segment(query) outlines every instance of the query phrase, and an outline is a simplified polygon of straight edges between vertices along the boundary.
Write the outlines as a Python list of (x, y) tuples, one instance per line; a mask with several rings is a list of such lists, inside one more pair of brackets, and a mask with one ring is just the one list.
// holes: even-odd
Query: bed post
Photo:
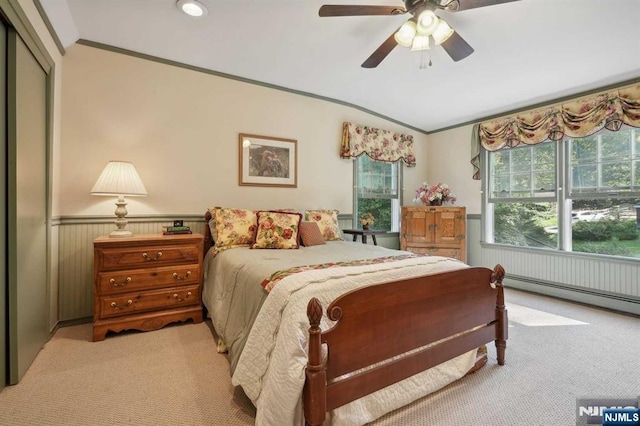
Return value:
[(212, 213), (208, 210), (207, 210), (204, 217), (205, 217), (205, 232), (203, 248), (203, 259), (204, 257), (213, 244), (212, 238), (211, 231), (209, 227), (209, 222), (212, 218)]
[(495, 346), (497, 351), (497, 359), (499, 365), (504, 365), (505, 359), (506, 341), (508, 337), (508, 324), (507, 311), (505, 308), (503, 279), (505, 274), (504, 268), (498, 264), (494, 269), (491, 278), (492, 284), (494, 282), (498, 291), (496, 305), (496, 318), (497, 322)]
[(326, 373), (324, 363), (322, 362), (321, 337), (320, 321), (322, 317), (322, 307), (318, 299), (314, 297), (309, 302), (307, 308), (307, 316), (310, 322), (309, 335), (309, 353), (307, 366), (305, 370), (306, 379), (303, 392), (304, 398), (303, 403), (304, 407), (305, 425), (320, 425), (324, 422), (326, 413)]

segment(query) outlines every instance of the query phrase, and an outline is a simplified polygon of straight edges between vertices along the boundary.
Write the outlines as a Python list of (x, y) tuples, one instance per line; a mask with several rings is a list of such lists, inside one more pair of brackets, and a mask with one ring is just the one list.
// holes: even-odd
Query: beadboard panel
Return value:
[[(68, 321), (91, 317), (93, 313), (92, 297), (93, 293), (93, 241), (96, 237), (109, 234), (114, 228), (113, 221), (95, 218), (61, 218), (58, 225), (58, 321)], [(173, 218), (138, 218), (130, 221), (127, 228), (135, 234), (159, 233), (163, 225), (172, 225)], [(174, 219), (183, 219), (186, 226), (190, 226), (193, 232), (204, 234), (205, 220), (193, 218), (186, 220), (181, 216)]]
[(531, 250), (493, 245), (481, 245), (480, 240), (480, 217), (468, 220), (469, 248), (469, 265), (491, 267), (500, 263), (505, 269), (507, 274), (505, 284), (525, 290), (537, 292), (632, 313), (640, 314), (640, 262), (632, 260), (612, 259), (601, 256), (584, 255), (553, 251)]
[[(57, 309), (58, 321), (71, 321), (89, 318), (93, 315), (93, 241), (96, 237), (109, 234), (114, 228), (113, 219), (101, 217), (65, 217), (56, 221), (56, 232), (58, 240), (58, 261), (57, 265), (58, 287), (58, 304)], [(127, 228), (135, 234), (158, 233), (163, 225), (171, 225), (174, 219), (183, 219), (185, 225), (190, 226), (193, 232), (204, 234), (206, 224), (199, 216), (183, 217), (164, 217), (129, 217), (129, 223)], [(338, 219), (340, 228), (344, 229), (353, 228), (352, 214), (341, 214)], [(397, 248), (397, 236), (395, 237), (378, 237), (380, 245)]]

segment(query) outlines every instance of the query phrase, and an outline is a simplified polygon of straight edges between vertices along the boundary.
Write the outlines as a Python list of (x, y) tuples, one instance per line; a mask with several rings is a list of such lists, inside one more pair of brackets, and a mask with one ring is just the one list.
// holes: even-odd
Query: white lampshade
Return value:
[(418, 34), (427, 36), (432, 34), (437, 28), (439, 23), (439, 19), (432, 10), (425, 10), (418, 15), (417, 25), (416, 29)]
[(115, 213), (117, 217), (115, 221), (116, 229), (110, 233), (110, 237), (129, 237), (133, 235), (131, 231), (127, 230), (126, 226), (128, 222), (126, 219), (127, 212), (126, 207), (125, 196), (146, 196), (147, 192), (133, 164), (129, 162), (119, 161), (110, 161), (105, 167), (91, 191), (91, 195), (114, 196), (118, 196)]
[(108, 195), (139, 196), (146, 196), (147, 192), (133, 164), (129, 162), (119, 161), (110, 161), (105, 167), (91, 191), (92, 195)]
[(440, 19), (437, 27), (432, 35), (434, 39), (435, 45), (439, 45), (446, 41), (454, 32), (454, 31), (444, 20)]
[(416, 35), (413, 41), (411, 48), (412, 51), (415, 51), (426, 50), (430, 49), (429, 40), (429, 36), (423, 35)]
[(416, 33), (416, 25), (414, 21), (410, 20), (405, 22), (394, 35), (395, 41), (400, 45), (404, 47), (411, 47), (413, 39)]

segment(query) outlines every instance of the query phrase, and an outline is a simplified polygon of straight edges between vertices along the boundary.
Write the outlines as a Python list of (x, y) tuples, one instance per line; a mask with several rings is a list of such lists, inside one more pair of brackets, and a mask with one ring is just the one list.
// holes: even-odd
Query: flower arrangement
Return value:
[(360, 216), (359, 221), (363, 227), (363, 229), (367, 229), (370, 225), (371, 227), (375, 222), (375, 218), (371, 213), (367, 212)]
[(414, 202), (421, 202), (426, 205), (440, 205), (445, 202), (455, 203), (456, 199), (455, 195), (452, 193), (447, 184), (438, 183), (430, 186), (424, 181), (421, 186), (416, 190), (415, 195)]

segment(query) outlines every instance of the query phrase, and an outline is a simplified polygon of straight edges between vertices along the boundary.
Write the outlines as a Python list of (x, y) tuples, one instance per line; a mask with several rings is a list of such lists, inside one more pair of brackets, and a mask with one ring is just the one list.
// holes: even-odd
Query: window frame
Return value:
[[(566, 252), (574, 255), (601, 256), (613, 259), (627, 260), (640, 263), (640, 259), (620, 256), (579, 252), (574, 252), (572, 245), (572, 208), (574, 200), (605, 199), (609, 198), (622, 199), (635, 199), (640, 198), (640, 186), (635, 185), (634, 181), (637, 177), (637, 171), (634, 167), (634, 161), (640, 161), (640, 144), (634, 142), (640, 142), (640, 129), (625, 125), (621, 130), (628, 129), (630, 133), (630, 153), (628, 161), (630, 165), (631, 190), (603, 190), (598, 187), (596, 191), (584, 192), (574, 192), (572, 186), (571, 148), (573, 140), (578, 138), (565, 137), (559, 141), (546, 141), (541, 143), (553, 143), (556, 148), (556, 197), (492, 197), (491, 151), (482, 148), (480, 159), (482, 183), (481, 197), (482, 209), (481, 232), (481, 243), (490, 244), (527, 250), (538, 250)], [(503, 244), (495, 242), (494, 217), (494, 204), (499, 203), (533, 203), (544, 202), (557, 202), (558, 234), (558, 241), (557, 248), (544, 248)], [(601, 173), (600, 149), (602, 142), (602, 135), (606, 132), (614, 132), (604, 128), (587, 137), (598, 136), (598, 177)], [(517, 147), (508, 150), (521, 148)]]
[(362, 157), (366, 157), (370, 161), (397, 165), (397, 196), (372, 195), (371, 197), (363, 197), (361, 198), (380, 199), (387, 199), (396, 200), (397, 206), (394, 207), (392, 200), (391, 219), (391, 230), (389, 231), (389, 235), (399, 235), (400, 229), (400, 213), (403, 200), (403, 172), (404, 168), (402, 159), (395, 162), (379, 161), (372, 159), (365, 154), (364, 154), (357, 157), (353, 158), (353, 215), (352, 220), (354, 228), (358, 228), (358, 210), (359, 188), (360, 180), (358, 168), (358, 163)]

